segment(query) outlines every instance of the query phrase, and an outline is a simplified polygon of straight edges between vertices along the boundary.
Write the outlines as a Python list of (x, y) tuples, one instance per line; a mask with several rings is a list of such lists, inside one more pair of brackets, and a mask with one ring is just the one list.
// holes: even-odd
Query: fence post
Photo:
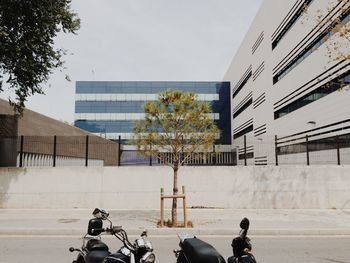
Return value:
[(340, 149), (339, 140), (339, 136), (336, 136), (336, 140), (337, 154), (337, 164), (340, 165), (341, 164), (340, 161)]
[(277, 139), (277, 135), (275, 135), (275, 162), (276, 166), (280, 165), (278, 163), (278, 146)]
[(309, 144), (308, 135), (306, 135), (306, 151), (307, 165), (310, 165), (309, 152)]
[(213, 146), (213, 156), (214, 160), (213, 164), (216, 165), (217, 163), (216, 157), (215, 144)]
[(89, 145), (89, 135), (86, 135), (86, 144), (85, 159), (85, 165), (87, 168), (88, 164), (88, 159)]
[[(149, 166), (152, 166), (152, 155), (150, 155), (149, 162)], [(152, 151), (152, 145), (150, 145), (150, 151)]]
[(57, 137), (58, 136), (54, 135), (54, 140), (53, 155), (53, 167), (56, 167), (56, 151)]
[(184, 222), (184, 226), (186, 229), (187, 225), (187, 214), (186, 199), (185, 186), (182, 186), (183, 202), (183, 208)]
[(246, 139), (246, 135), (244, 135), (244, 166), (247, 166), (247, 154)]
[(121, 166), (121, 137), (119, 134), (118, 139), (118, 166)]
[(161, 188), (160, 191), (160, 202), (161, 200), (160, 205), (160, 227), (163, 227), (164, 225), (164, 188)]
[(24, 137), (25, 136), (21, 135), (20, 144), (20, 158), (19, 167), (23, 167), (23, 153), (24, 141)]

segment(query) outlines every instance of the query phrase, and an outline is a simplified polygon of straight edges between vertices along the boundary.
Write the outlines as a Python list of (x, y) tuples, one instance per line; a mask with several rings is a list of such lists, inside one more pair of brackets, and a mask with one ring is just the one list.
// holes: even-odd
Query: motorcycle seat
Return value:
[(225, 263), (225, 260), (215, 248), (209, 244), (199, 239), (195, 238), (191, 238), (183, 241), (180, 245), (182, 247), (183, 251), (189, 262), (198, 263)]
[(101, 241), (97, 239), (91, 239), (87, 242), (86, 246), (87, 250), (91, 251), (95, 250), (99, 250), (108, 251), (109, 249), (107, 245)]
[(102, 251), (96, 250), (94, 251), (90, 251), (86, 257), (86, 263), (102, 263), (105, 258), (109, 255), (109, 252), (104, 250)]

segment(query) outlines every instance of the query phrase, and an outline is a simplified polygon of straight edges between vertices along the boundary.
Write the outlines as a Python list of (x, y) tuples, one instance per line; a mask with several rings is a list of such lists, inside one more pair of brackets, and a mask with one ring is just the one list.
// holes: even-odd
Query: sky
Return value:
[[(74, 123), (74, 111), (75, 81), (103, 80), (120, 81), (155, 81), (159, 80), (188, 81), (221, 81), (251, 24), (263, 0), (107, 0), (72, 0), (72, 9), (77, 13), (81, 20), (81, 28), (76, 35), (59, 34), (55, 41), (57, 47), (68, 49), (68, 54), (64, 57), (65, 63), (65, 69), (57, 70), (52, 74), (48, 83), (43, 84), (46, 95), (36, 95), (29, 98), (26, 104), (27, 108), (68, 123)], [(12, 95), (7, 92), (2, 92), (0, 97), (5, 99)], [(65, 81), (65, 73), (70, 77), (71, 82)]]

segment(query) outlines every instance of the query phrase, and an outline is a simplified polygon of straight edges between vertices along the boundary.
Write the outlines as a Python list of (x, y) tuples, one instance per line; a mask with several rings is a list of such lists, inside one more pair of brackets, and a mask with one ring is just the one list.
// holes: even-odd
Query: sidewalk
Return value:
[[(246, 210), (215, 209), (188, 209), (188, 219), (193, 222), (194, 228), (183, 229), (163, 228), (157, 228), (156, 224), (159, 219), (159, 211), (155, 210), (138, 210), (134, 211), (128, 210), (110, 210), (110, 218), (115, 225), (122, 225), (125, 230), (131, 235), (138, 235), (142, 230), (147, 229), (150, 236), (155, 235), (175, 235), (180, 232), (185, 232), (197, 235), (237, 235), (239, 231), (239, 225), (240, 221), (243, 217), (247, 217), (251, 220), (250, 231), (250, 235), (304, 235), (308, 236), (313, 235), (350, 235), (350, 210)], [(86, 233), (88, 221), (91, 217), (92, 209), (56, 210), (35, 209), (31, 210), (13, 209), (0, 209), (0, 235), (68, 235), (81, 236)], [(166, 210), (166, 218), (170, 218), (170, 211)], [(178, 220), (182, 220), (181, 215), (183, 214), (179, 213)]]

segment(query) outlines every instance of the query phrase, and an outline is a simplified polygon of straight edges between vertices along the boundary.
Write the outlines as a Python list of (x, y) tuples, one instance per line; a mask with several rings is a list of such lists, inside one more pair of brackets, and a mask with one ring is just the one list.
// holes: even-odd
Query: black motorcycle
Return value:
[(225, 260), (215, 248), (209, 244), (199, 239), (194, 236), (183, 234), (178, 235), (180, 241), (179, 245), (181, 249), (179, 250), (174, 250), (175, 255), (177, 259), (176, 263), (225, 263)]
[(250, 241), (250, 240), (247, 236), (248, 231), (250, 223), (248, 219), (247, 218), (243, 218), (240, 224), (241, 229), (238, 237), (237, 237), (233, 239), (231, 244), (233, 251), (233, 256), (228, 258), (228, 263), (256, 263), (256, 261), (252, 253), (251, 254), (252, 247)]
[[(182, 248), (179, 250), (174, 250), (175, 255), (177, 259), (176, 263), (225, 263), (225, 260), (215, 248), (209, 244), (191, 235), (181, 234), (179, 237), (180, 241), (179, 246)], [(228, 263), (256, 263), (254, 256), (250, 252), (252, 248), (250, 243), (250, 239), (246, 236), (249, 228), (249, 220), (245, 217), (240, 224), (241, 230), (239, 236), (233, 239), (231, 246), (232, 246), (234, 255), (228, 259)]]
[[(105, 210), (96, 208), (93, 212), (94, 218), (89, 220), (88, 229), (88, 233), (83, 238), (83, 244), (80, 250), (72, 247), (68, 249), (71, 253), (75, 251), (79, 252), (77, 258), (73, 263), (155, 263), (155, 258), (151, 242), (146, 239), (147, 235), (146, 231), (142, 232), (141, 236), (132, 244), (129, 240), (126, 232), (122, 228), (121, 226), (113, 226), (112, 222), (108, 219), (109, 213)], [(115, 253), (110, 253), (107, 245), (101, 241), (101, 233), (105, 232), (112, 235), (113, 235), (119, 239), (124, 245)], [(109, 227), (103, 229), (103, 221), (109, 221)]]

